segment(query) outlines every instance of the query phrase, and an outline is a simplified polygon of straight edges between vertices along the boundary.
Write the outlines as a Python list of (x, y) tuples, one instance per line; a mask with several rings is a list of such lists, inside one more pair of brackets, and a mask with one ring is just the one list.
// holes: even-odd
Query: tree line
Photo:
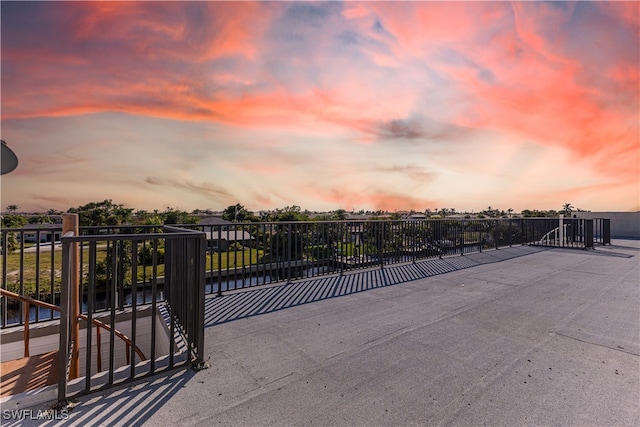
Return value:
[[(92, 202), (76, 207), (69, 208), (67, 212), (78, 214), (80, 226), (119, 225), (125, 224), (130, 225), (196, 224), (203, 216), (212, 215), (211, 211), (197, 209), (191, 212), (169, 207), (163, 210), (138, 210), (115, 203), (110, 199), (99, 202)], [(223, 219), (232, 222), (269, 222), (292, 221), (337, 221), (347, 219), (349, 214), (343, 209), (318, 214), (305, 210), (296, 205), (275, 209), (259, 216), (238, 202), (224, 209), (221, 215)], [(584, 211), (580, 208), (575, 208), (569, 203), (565, 203), (560, 210), (548, 210), (526, 209), (519, 214), (515, 214), (513, 209), (502, 210), (489, 206), (480, 212), (463, 213), (466, 218), (507, 218), (516, 215), (523, 217), (556, 217), (560, 214), (570, 215), (575, 211)], [(49, 224), (55, 222), (53, 217), (64, 212), (51, 209), (45, 214), (25, 215), (16, 213), (20, 206), (16, 205), (8, 205), (6, 214), (2, 216), (2, 228), (18, 228), (28, 224)], [(411, 210), (408, 214), (424, 213), (427, 218), (442, 218), (460, 214), (453, 208), (427, 209), (422, 212)], [(353, 213), (374, 218), (383, 216), (393, 219), (400, 219), (401, 215), (397, 212), (390, 213), (385, 211), (362, 211)]]

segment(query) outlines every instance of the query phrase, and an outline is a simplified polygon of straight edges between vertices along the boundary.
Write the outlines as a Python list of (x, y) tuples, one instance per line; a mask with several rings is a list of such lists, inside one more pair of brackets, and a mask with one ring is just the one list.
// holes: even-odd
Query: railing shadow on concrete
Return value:
[[(142, 379), (111, 389), (111, 393), (99, 393), (92, 397), (86, 397), (81, 406), (62, 408), (51, 408), (44, 404), (41, 410), (58, 417), (61, 423), (80, 426), (89, 425), (115, 425), (142, 426), (148, 418), (177, 394), (198, 373), (192, 369), (178, 369), (166, 374), (160, 374)], [(34, 420), (30, 423), (26, 420), (4, 420), (2, 426), (13, 427), (28, 425), (45, 425), (42, 420)], [(73, 410), (73, 422), (66, 421), (63, 414), (68, 413)]]
[(221, 296), (211, 296), (205, 302), (205, 328), (237, 320), (260, 315), (319, 301), (353, 294), (374, 289), (408, 282), (480, 265), (498, 262), (549, 249), (542, 247), (520, 246), (476, 253), (464, 257), (456, 256), (423, 260), (413, 263), (350, 272), (343, 274), (313, 278), (269, 287), (258, 287), (248, 290), (241, 290)]

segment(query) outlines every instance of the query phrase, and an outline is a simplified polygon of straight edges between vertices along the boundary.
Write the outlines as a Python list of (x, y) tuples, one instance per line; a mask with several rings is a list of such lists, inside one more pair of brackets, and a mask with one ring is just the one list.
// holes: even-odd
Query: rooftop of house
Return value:
[(229, 221), (225, 220), (220, 217), (210, 216), (203, 218), (199, 221), (200, 226), (201, 225), (228, 225), (233, 224)]
[(640, 240), (614, 240), (612, 245), (590, 250), (551, 249), (522, 246), (350, 273), (344, 275), (301, 280), (285, 285), (257, 288), (206, 299), (205, 339), (210, 368), (196, 372), (188, 368), (79, 398), (64, 425), (306, 425), (640, 425), (640, 262)]

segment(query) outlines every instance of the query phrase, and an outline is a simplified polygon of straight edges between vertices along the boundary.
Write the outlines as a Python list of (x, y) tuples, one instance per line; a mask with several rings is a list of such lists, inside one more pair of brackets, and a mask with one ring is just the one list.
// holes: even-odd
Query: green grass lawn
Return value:
[[(39, 255), (34, 252), (28, 252), (23, 254), (23, 263), (21, 271), (21, 253), (17, 251), (6, 256), (6, 289), (12, 292), (19, 293), (35, 297), (37, 293), (44, 294), (49, 294), (53, 291), (58, 293), (60, 289), (61, 277), (62, 252), (58, 249), (53, 251), (53, 270), (52, 267), (52, 254), (51, 250), (42, 250)], [(106, 255), (105, 249), (98, 248), (96, 255), (98, 261), (102, 261)], [(5, 254), (0, 257), (0, 277), (5, 278), (5, 273), (3, 269), (5, 259)], [(82, 256), (85, 261), (89, 258), (89, 248), (83, 250)], [(21, 282), (21, 272), (22, 270), (22, 285)]]
[[(34, 297), (60, 291), (61, 277), (62, 254), (60, 250), (55, 250), (53, 254), (53, 274), (52, 270), (52, 255), (50, 251), (41, 251), (38, 258), (36, 254), (28, 252), (23, 254), (21, 276), (21, 255), (17, 251), (6, 256), (6, 289), (13, 292)], [(210, 253), (206, 255), (205, 269), (217, 270), (219, 265), (224, 269), (253, 265), (262, 262), (264, 251), (247, 248), (240, 250), (218, 253)], [(138, 264), (137, 275), (139, 282), (149, 282), (153, 277), (153, 266)], [(83, 267), (83, 282), (86, 286), (88, 282), (86, 276), (88, 272), (89, 249), (85, 248), (82, 253)], [(98, 247), (96, 251), (96, 262), (102, 262), (106, 257), (106, 248)], [(164, 264), (157, 264), (156, 273), (159, 278), (164, 275)], [(0, 258), (0, 277), (4, 277), (3, 265), (5, 256), (3, 254)]]
[(219, 264), (222, 269), (230, 268), (235, 268), (245, 266), (254, 265), (262, 262), (264, 254), (264, 250), (251, 249), (245, 248), (244, 250), (240, 250), (224, 252), (219, 252), (207, 253), (206, 258), (205, 269), (208, 270), (212, 269), (217, 271)]

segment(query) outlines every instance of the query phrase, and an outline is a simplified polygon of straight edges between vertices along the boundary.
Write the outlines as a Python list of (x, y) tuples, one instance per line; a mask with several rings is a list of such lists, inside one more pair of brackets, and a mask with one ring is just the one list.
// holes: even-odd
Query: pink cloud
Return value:
[(154, 186), (161, 186), (177, 188), (177, 189), (194, 193), (199, 196), (212, 197), (220, 200), (226, 202), (233, 200), (234, 196), (224, 187), (213, 183), (207, 182), (197, 183), (187, 180), (181, 180), (170, 178), (161, 178), (150, 176), (143, 181), (147, 184)]
[(437, 206), (439, 201), (426, 198), (412, 196), (393, 191), (375, 190), (360, 192), (352, 191), (346, 188), (312, 189), (307, 190), (317, 199), (331, 206), (337, 206), (348, 210), (354, 208), (370, 207), (375, 210), (395, 211), (402, 207), (402, 209), (423, 211), (424, 209)]

